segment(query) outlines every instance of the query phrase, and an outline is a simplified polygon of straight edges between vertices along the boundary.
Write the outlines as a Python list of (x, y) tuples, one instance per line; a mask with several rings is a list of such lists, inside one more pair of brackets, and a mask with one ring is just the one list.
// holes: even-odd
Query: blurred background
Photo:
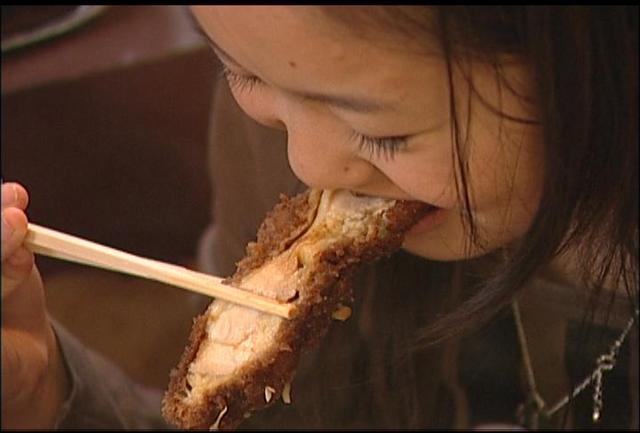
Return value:
[[(31, 201), (27, 213), (32, 222), (143, 256), (192, 267), (199, 236), (210, 218), (211, 193), (206, 166), (209, 105), (217, 74), (211, 51), (192, 26), (184, 6), (2, 6), (2, 181), (19, 181), (29, 190)], [(186, 291), (162, 284), (46, 258), (36, 258), (44, 279), (50, 313), (88, 345), (115, 361), (124, 370), (145, 384), (164, 388), (186, 342), (193, 316), (201, 312), (202, 301)]]
[[(142, 256), (194, 268), (198, 240), (211, 217), (211, 193), (207, 170), (207, 143), (210, 103), (218, 74), (212, 52), (193, 27), (185, 6), (43, 6), (2, 6), (2, 179), (22, 183), (30, 193), (29, 217), (32, 222)], [(145, 384), (163, 389), (185, 346), (194, 316), (200, 313), (208, 300), (172, 286), (38, 256), (37, 262), (44, 279), (50, 314), (87, 345), (114, 361), (128, 374)], [(546, 337), (531, 342), (532, 355), (542, 370), (557, 371), (564, 365), (565, 323), (560, 310), (577, 306), (574, 298), (538, 291), (535, 299), (524, 300), (522, 313), (525, 326)], [(466, 348), (501, 357), (502, 333), (487, 343), (469, 344)], [(477, 374), (475, 391), (484, 395), (482, 364), (470, 373)], [(565, 390), (565, 386), (544, 382), (545, 372), (540, 374), (540, 389)], [(535, 354), (557, 353), (559, 358), (545, 364)], [(536, 329), (536, 317), (548, 317), (545, 328)], [(492, 406), (481, 409), (491, 415)]]

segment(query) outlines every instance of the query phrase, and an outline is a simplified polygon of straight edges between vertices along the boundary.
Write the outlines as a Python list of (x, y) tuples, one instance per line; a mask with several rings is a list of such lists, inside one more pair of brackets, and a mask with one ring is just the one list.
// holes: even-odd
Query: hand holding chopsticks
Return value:
[(295, 305), (279, 303), (271, 299), (222, 283), (222, 278), (189, 270), (183, 267), (141, 257), (83, 239), (30, 223), (25, 242), (26, 246), (35, 253), (64, 260), (124, 273), (157, 281), (241, 305), (286, 318), (292, 318), (296, 313)]

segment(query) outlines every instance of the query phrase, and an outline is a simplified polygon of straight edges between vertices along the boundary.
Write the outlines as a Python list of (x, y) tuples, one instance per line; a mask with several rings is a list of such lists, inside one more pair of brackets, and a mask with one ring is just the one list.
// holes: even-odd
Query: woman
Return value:
[[(245, 113), (264, 125), (286, 131), (286, 153), (275, 164), (288, 161), (292, 172), (304, 185), (322, 188), (343, 188), (366, 194), (427, 202), (439, 209), (408, 232), (403, 252), (363, 274), (353, 320), (332, 330), (322, 348), (305, 358), (294, 384), (294, 406), (271, 409), (248, 420), (247, 427), (409, 428), (477, 426), (491, 421), (534, 427), (544, 422), (566, 427), (583, 425), (581, 400), (591, 388), (564, 405), (563, 396), (581, 388), (585, 376), (622, 370), (603, 363), (593, 371), (595, 359), (617, 340), (627, 350), (614, 353), (616, 362), (627, 356), (629, 342), (637, 338), (638, 249), (637, 206), (637, 8), (452, 7), (192, 7), (193, 14), (220, 59), (235, 100)], [(9, 383), (32, 391), (24, 401), (3, 386), (3, 403), (24, 410), (26, 403), (44, 405), (50, 423), (68, 392), (60, 362), (45, 363), (47, 353), (59, 360), (58, 346), (41, 305), (23, 306), (27, 291), (42, 291), (31, 256), (20, 246), (25, 232), (24, 190), (5, 206), (3, 185), (3, 276), (11, 280), (3, 288), (3, 312), (9, 311), (21, 338), (3, 343), (3, 360), (9, 349), (35, 363), (38, 357), (25, 354), (40, 346), (39, 382), (31, 373)], [(287, 172), (279, 176), (260, 155), (284, 153), (285, 148), (265, 143), (248, 128), (243, 131), (256, 175), (238, 168), (241, 149), (228, 150), (230, 126), (222, 120), (233, 113), (220, 108), (214, 130), (213, 174), (216, 185), (216, 218), (214, 234), (203, 241), (204, 264), (218, 274), (227, 273), (254, 220), (242, 226), (224, 214), (260, 215), (262, 203), (273, 205), (275, 188), (289, 193), (302, 188)], [(610, 416), (605, 380), (593, 382), (592, 417), (601, 423)], [(544, 299), (581, 299), (588, 296), (582, 315), (544, 308)], [(638, 426), (630, 392), (615, 406), (629, 409), (606, 422)], [(566, 365), (573, 371), (590, 366), (579, 378), (561, 374)], [(540, 377), (541, 365), (560, 358), (560, 363)], [(255, 193), (255, 200), (237, 199), (234, 190)], [(13, 236), (5, 235), (4, 220), (15, 228)], [(47, 389), (46, 398), (34, 398), (37, 389)], [(520, 367), (527, 380), (520, 386)], [(12, 365), (3, 363), (3, 377)], [(578, 350), (563, 348), (577, 342)], [(584, 326), (572, 327), (582, 317)]]

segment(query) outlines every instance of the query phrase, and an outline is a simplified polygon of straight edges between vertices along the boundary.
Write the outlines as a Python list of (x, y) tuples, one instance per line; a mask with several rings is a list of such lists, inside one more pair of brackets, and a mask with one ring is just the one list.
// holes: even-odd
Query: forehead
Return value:
[(191, 6), (192, 11), (200, 23), (214, 33), (235, 32), (242, 38), (259, 38), (273, 48), (272, 42), (277, 40), (282, 47), (295, 51), (300, 47), (305, 47), (309, 50), (316, 48), (327, 48), (335, 50), (336, 46), (350, 45), (354, 47), (376, 47), (394, 51), (424, 55), (440, 56), (432, 31), (426, 29), (432, 27), (431, 18), (425, 18), (409, 19), (407, 10), (403, 8), (367, 7), (293, 6)]
[[(316, 64), (320, 67), (320, 62), (313, 62), (319, 53), (336, 61), (346, 60), (350, 47), (350, 39), (337, 38), (327, 31), (329, 21), (312, 12), (310, 7), (254, 6), (235, 7), (231, 6), (195, 6), (191, 9), (207, 34), (223, 49), (243, 66), (250, 69), (258, 65), (262, 66), (287, 61), (286, 65), (294, 68), (298, 66), (303, 67), (307, 64)], [(304, 65), (295, 61), (304, 59)]]
[[(344, 24), (344, 20), (332, 20), (317, 7), (307, 6), (248, 6), (244, 7), (224, 6), (193, 6), (192, 11), (207, 34), (225, 51), (244, 68), (277, 85), (286, 83), (286, 87), (298, 88), (320, 92), (359, 91), (365, 93), (394, 88), (394, 92), (386, 92), (390, 102), (407, 98), (403, 91), (412, 79), (420, 78), (421, 83), (430, 78), (424, 71), (433, 68), (433, 62), (441, 60), (409, 48), (400, 37), (391, 37), (380, 31), (352, 32)], [(310, 83), (314, 88), (308, 89)]]
[(364, 44), (358, 44), (357, 39), (346, 37), (333, 31), (330, 20), (317, 13), (310, 7), (257, 6), (233, 7), (218, 7), (194, 6), (193, 12), (200, 23), (213, 40), (243, 66), (250, 69), (258, 65), (262, 66), (285, 61), (287, 66), (304, 68), (311, 64), (317, 69), (332, 69), (325, 60), (330, 59), (332, 64), (339, 62), (348, 65), (348, 60), (356, 53), (364, 54)]

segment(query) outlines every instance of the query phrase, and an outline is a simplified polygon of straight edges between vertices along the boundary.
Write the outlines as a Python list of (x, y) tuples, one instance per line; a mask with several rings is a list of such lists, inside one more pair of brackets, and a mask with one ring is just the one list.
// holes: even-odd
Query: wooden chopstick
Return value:
[(55, 258), (141, 277), (161, 282), (244, 306), (289, 319), (295, 316), (296, 308), (294, 304), (280, 303), (268, 298), (222, 283), (222, 278), (190, 270), (183, 267), (141, 257), (93, 242), (34, 224), (29, 222), (25, 243), (27, 247), (35, 253)]

